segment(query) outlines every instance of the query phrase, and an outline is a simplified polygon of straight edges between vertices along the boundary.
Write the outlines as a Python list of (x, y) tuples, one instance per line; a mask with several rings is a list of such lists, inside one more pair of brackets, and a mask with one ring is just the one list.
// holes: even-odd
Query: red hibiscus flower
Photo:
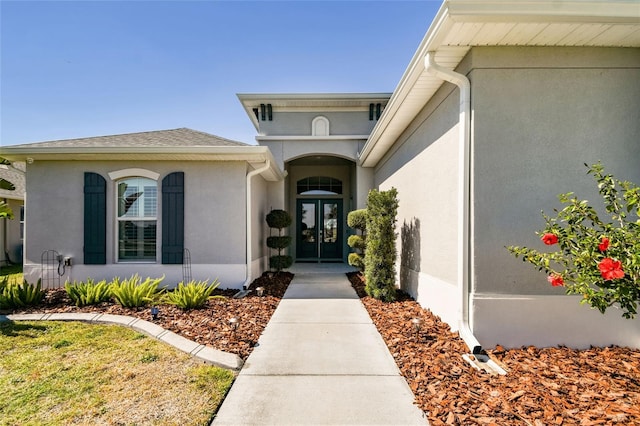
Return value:
[(600, 244), (598, 246), (599, 250), (602, 252), (606, 251), (608, 249), (610, 241), (607, 237), (602, 237)]
[(622, 269), (620, 261), (616, 261), (610, 258), (604, 258), (598, 265), (599, 269), (602, 276), (605, 280), (611, 280), (621, 278), (625, 275)]
[(559, 274), (553, 274), (547, 277), (547, 281), (553, 286), (563, 286), (564, 282), (562, 276)]
[(553, 245), (557, 243), (558, 242), (558, 238), (555, 234), (549, 233), (545, 233), (541, 238), (542, 242), (546, 245)]

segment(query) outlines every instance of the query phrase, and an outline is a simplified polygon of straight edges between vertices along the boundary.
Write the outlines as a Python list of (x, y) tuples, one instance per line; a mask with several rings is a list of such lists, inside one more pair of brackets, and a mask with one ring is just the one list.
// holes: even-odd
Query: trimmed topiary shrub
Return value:
[(272, 249), (277, 250), (278, 254), (270, 257), (269, 267), (279, 272), (292, 266), (293, 261), (292, 256), (284, 255), (281, 252), (291, 244), (292, 238), (289, 236), (283, 236), (282, 234), (283, 230), (291, 225), (292, 219), (288, 212), (275, 209), (266, 215), (266, 220), (269, 227), (273, 229), (278, 229), (278, 236), (271, 236), (267, 238), (267, 246)]
[(347, 225), (355, 229), (361, 233), (359, 234), (349, 236), (347, 243), (355, 252), (350, 253), (348, 257), (348, 263), (362, 271), (365, 269), (365, 264), (364, 260), (366, 245), (366, 231), (367, 209), (360, 209), (349, 212), (347, 216)]
[(364, 264), (365, 268), (366, 285), (365, 289), (368, 295), (377, 299), (389, 302), (395, 300), (396, 296), (395, 273), (395, 264), (397, 252), (396, 247), (396, 237), (395, 228), (398, 205), (397, 190), (393, 188), (387, 191), (371, 190), (368, 195), (367, 218), (366, 224), (367, 236)]

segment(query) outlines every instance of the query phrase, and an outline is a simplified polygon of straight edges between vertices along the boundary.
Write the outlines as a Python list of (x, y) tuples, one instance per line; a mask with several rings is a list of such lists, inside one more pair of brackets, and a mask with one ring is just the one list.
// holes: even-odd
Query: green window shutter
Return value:
[(106, 264), (106, 181), (101, 175), (90, 172), (85, 172), (84, 179), (84, 264)]
[(166, 176), (162, 182), (162, 264), (183, 264), (184, 237), (184, 172), (175, 172)]

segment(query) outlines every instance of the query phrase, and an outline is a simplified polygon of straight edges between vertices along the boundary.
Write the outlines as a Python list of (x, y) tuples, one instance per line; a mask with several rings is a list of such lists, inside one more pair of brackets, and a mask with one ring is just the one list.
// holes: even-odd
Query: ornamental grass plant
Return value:
[(95, 305), (110, 300), (111, 296), (111, 284), (104, 280), (97, 282), (90, 278), (89, 278), (84, 282), (79, 282), (73, 281), (72, 283), (66, 282), (65, 285), (65, 291), (74, 304), (79, 307), (90, 305)]
[(209, 299), (215, 298), (224, 299), (226, 298), (221, 295), (212, 296), (213, 291), (221, 284), (216, 278), (210, 285), (207, 280), (203, 281), (197, 281), (193, 280), (185, 284), (184, 282), (180, 282), (174, 290), (165, 294), (163, 301), (168, 304), (174, 305), (184, 310), (195, 309), (203, 307)]
[(117, 303), (124, 307), (132, 308), (133, 307), (142, 307), (154, 302), (160, 298), (166, 288), (159, 288), (159, 284), (164, 278), (164, 276), (154, 279), (147, 277), (143, 282), (138, 274), (135, 274), (127, 279), (121, 280), (117, 277), (111, 282), (111, 293)]
[(603, 313), (612, 306), (620, 308), (624, 318), (635, 318), (640, 300), (640, 220), (638, 214), (638, 207), (640, 200), (640, 187), (630, 182), (618, 180), (610, 174), (605, 174), (603, 165), (599, 162), (590, 167), (586, 164), (588, 174), (593, 175), (604, 203), (605, 211), (610, 220), (604, 221), (588, 201), (580, 199), (572, 193), (559, 194), (558, 199), (566, 206), (553, 217), (543, 214), (545, 228), (538, 233), (543, 244), (557, 249), (551, 252), (544, 252), (533, 248), (514, 246), (506, 247), (513, 255), (547, 273), (547, 280), (553, 286), (565, 286), (567, 294), (582, 295), (581, 303), (587, 304)]

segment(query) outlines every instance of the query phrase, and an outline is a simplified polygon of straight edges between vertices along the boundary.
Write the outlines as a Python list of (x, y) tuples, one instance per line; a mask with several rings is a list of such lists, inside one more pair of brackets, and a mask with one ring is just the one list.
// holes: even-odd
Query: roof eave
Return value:
[[(600, 22), (636, 24), (640, 21), (640, 9), (636, 0), (600, 1), (577, 1), (533, 0), (525, 2), (518, 0), (497, 0), (480, 2), (476, 0), (445, 0), (438, 11), (396, 88), (379, 120), (359, 155), (359, 163), (364, 167), (375, 167), (393, 143), (389, 140), (379, 143), (383, 138), (387, 129), (420, 76), (424, 71), (424, 58), (428, 52), (436, 51), (443, 46), (443, 42), (456, 22), (477, 22), (482, 23), (503, 22), (528, 22), (542, 19), (546, 22)], [(460, 45), (455, 48), (470, 49), (472, 45), (464, 46)], [(425, 104), (430, 99), (424, 99)]]
[(99, 160), (124, 161), (129, 160), (140, 161), (244, 161), (252, 165), (269, 161), (271, 167), (261, 175), (267, 180), (284, 180), (284, 174), (279, 168), (273, 156), (267, 147), (259, 146), (217, 146), (215, 147), (98, 147), (94, 148), (62, 147), (6, 147), (0, 149), (0, 157), (13, 161), (25, 161), (29, 164), (39, 161), (95, 161)]

